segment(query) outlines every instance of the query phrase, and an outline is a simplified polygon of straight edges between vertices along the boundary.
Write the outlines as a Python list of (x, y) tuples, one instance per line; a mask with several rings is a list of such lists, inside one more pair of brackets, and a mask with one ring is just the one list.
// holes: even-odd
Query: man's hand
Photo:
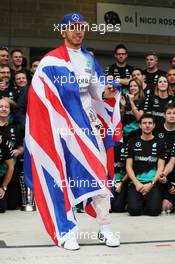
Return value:
[(135, 186), (137, 191), (141, 193), (142, 193), (143, 189), (144, 189), (144, 185), (142, 183), (138, 182)]
[(159, 182), (163, 184), (165, 184), (167, 181), (166, 175), (162, 172), (158, 177)]
[(119, 182), (115, 184), (115, 192), (120, 193), (122, 189), (123, 183), (124, 182)]
[(21, 151), (19, 149), (15, 149), (11, 151), (11, 154), (15, 157), (19, 157), (17, 156), (21, 155)]
[(107, 99), (114, 98), (117, 92), (117, 89), (115, 88), (113, 88), (113, 86), (109, 84), (105, 86), (103, 97)]
[(2, 199), (4, 197), (5, 193), (5, 192), (1, 186), (0, 189), (0, 199)]
[(175, 183), (173, 182), (171, 182), (172, 186), (171, 189), (168, 190), (169, 193), (173, 195), (175, 195)]
[(142, 190), (142, 195), (144, 195), (148, 194), (151, 190), (153, 186), (153, 184), (151, 183), (146, 183), (145, 185), (144, 183), (144, 188)]

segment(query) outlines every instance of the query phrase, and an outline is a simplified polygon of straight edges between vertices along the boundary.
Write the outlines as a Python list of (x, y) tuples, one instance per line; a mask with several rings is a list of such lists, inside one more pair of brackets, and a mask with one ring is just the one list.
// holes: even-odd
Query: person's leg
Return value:
[(161, 213), (162, 205), (162, 190), (159, 183), (157, 183), (146, 196), (145, 213), (148, 215), (153, 216), (157, 216)]
[(163, 199), (162, 206), (162, 213), (171, 213), (171, 212), (173, 209), (173, 204), (167, 199)]
[(108, 194), (101, 194), (103, 195), (98, 195), (93, 197), (93, 202), (97, 216), (96, 218), (99, 225), (107, 225), (111, 223), (111, 219), (109, 211), (110, 209), (110, 195)]
[(104, 195), (100, 195), (93, 197), (93, 203), (96, 211), (97, 217), (97, 221), (99, 225), (99, 239), (103, 241), (107, 246), (112, 247), (118, 247), (120, 244), (120, 237), (116, 234), (113, 233), (110, 226), (111, 221), (110, 212), (109, 214), (110, 206), (110, 195), (108, 194), (102, 194)]
[(144, 208), (144, 198), (142, 194), (136, 190), (136, 189), (133, 183), (129, 184), (128, 189), (128, 203), (127, 207), (128, 213), (132, 216), (138, 216), (143, 214)]
[(6, 194), (1, 200), (0, 198), (0, 213), (5, 213), (5, 212), (7, 209), (7, 205), (6, 196), (5, 198)]
[(113, 192), (114, 197), (112, 198), (111, 199), (111, 211), (114, 212), (124, 212), (126, 207), (127, 199), (128, 188), (128, 184), (124, 182), (120, 193), (114, 191), (114, 194)]
[(12, 178), (8, 186), (7, 192), (6, 195), (7, 200), (8, 210), (16, 210), (20, 205), (20, 199), (21, 193), (19, 181), (18, 175), (16, 170), (15, 170)]

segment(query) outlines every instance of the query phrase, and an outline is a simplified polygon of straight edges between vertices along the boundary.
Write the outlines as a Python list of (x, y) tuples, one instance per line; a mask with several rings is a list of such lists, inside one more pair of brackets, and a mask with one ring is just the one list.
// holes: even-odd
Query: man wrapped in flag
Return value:
[[(47, 231), (56, 245), (61, 246), (69, 250), (76, 250), (80, 248), (76, 238), (76, 221), (73, 210), (73, 206), (83, 201), (86, 211), (93, 216), (96, 217), (99, 224), (99, 239), (103, 239), (107, 246), (115, 247), (120, 245), (119, 237), (112, 232), (110, 226), (110, 216), (109, 211), (110, 207), (111, 187), (107, 165), (106, 149), (111, 147), (113, 143), (111, 143), (115, 133), (111, 130), (106, 133), (104, 142), (101, 135), (102, 123), (103, 118), (106, 124), (113, 126), (111, 117), (109, 117), (109, 109), (106, 109), (102, 97), (107, 99), (116, 97), (117, 91), (109, 83), (105, 86), (100, 83), (100, 69), (93, 58), (86, 50), (81, 47), (85, 32), (82, 26), (87, 24), (81, 15), (76, 13), (69, 13), (64, 16), (61, 25), (63, 30), (61, 33), (64, 40), (64, 44), (47, 54), (41, 61), (33, 78), (31, 86), (29, 90), (26, 122), (25, 153), (24, 170), (26, 183), (34, 192), (36, 204)], [(117, 134), (119, 134), (120, 122), (115, 126), (118, 127)], [(102, 116), (100, 120), (97, 116), (97, 113)], [(117, 120), (114, 114), (112, 119)]]

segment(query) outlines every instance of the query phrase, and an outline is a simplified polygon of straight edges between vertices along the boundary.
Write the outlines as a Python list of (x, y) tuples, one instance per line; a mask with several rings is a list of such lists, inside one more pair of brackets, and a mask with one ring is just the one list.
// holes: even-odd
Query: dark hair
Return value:
[(87, 47), (86, 50), (91, 51), (94, 53), (95, 53), (95, 52), (94, 48), (90, 47)]
[(30, 65), (31, 67), (33, 63), (37, 61), (41, 62), (39, 61), (42, 59), (36, 58), (34, 59), (32, 59), (30, 63)]
[(15, 49), (11, 51), (10, 54), (12, 56), (14, 52), (20, 52), (23, 56), (23, 54), (22, 50), (18, 49)]
[(10, 66), (7, 64), (0, 64), (0, 68), (2, 69), (6, 67), (8, 67), (10, 70)]
[(153, 123), (155, 123), (155, 120), (153, 115), (149, 113), (144, 113), (139, 120), (139, 123), (141, 123), (143, 119), (149, 118), (153, 120)]
[(135, 72), (136, 70), (140, 71), (143, 76), (144, 74), (144, 73), (142, 69), (138, 67), (139, 68), (134, 68), (132, 71), (131, 76), (134, 70)]
[(114, 55), (118, 49), (123, 49), (127, 52), (125, 53), (128, 53), (128, 51), (125, 45), (121, 44), (120, 44), (116, 46), (114, 50)]
[(26, 75), (27, 78), (27, 74), (25, 70), (19, 70), (21, 71), (17, 71), (15, 74), (15, 78), (17, 74), (21, 74), (21, 73)]
[(165, 105), (164, 109), (164, 113), (166, 113), (168, 109), (172, 109), (175, 108), (175, 103), (169, 103)]

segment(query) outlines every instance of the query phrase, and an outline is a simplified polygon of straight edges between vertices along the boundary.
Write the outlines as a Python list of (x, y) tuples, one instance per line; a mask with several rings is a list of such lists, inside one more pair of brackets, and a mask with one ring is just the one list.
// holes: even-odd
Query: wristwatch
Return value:
[(5, 193), (7, 190), (7, 186), (2, 186), (2, 188), (4, 191)]

